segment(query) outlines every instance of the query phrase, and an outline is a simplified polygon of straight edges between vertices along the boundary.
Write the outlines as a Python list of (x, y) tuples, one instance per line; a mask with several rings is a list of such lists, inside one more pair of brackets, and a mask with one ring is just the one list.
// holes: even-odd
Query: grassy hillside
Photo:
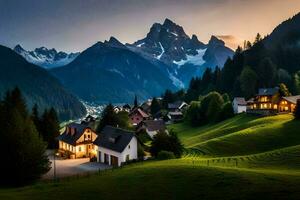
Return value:
[(169, 127), (171, 129), (173, 128), (179, 135), (186, 147), (198, 150), (208, 156), (230, 156), (254, 154), (300, 144), (299, 123), (298, 121), (293, 120), (293, 116), (288, 114), (261, 118), (245, 115), (243, 114), (218, 124), (196, 128), (192, 128), (185, 124), (176, 124)]
[(0, 190), (0, 199), (28, 199), (32, 200), (39, 199), (62, 199), (66, 200), (71, 199), (161, 199), (257, 199), (258, 197), (266, 199), (299, 199), (300, 195), (300, 191), (298, 186), (300, 183), (300, 176), (296, 176), (291, 174), (284, 174), (268, 172), (241, 170), (236, 170), (221, 168), (209, 168), (191, 164), (184, 161), (184, 158), (179, 160), (159, 161), (153, 161), (125, 167), (114, 171), (95, 175), (85, 178), (66, 180), (57, 183), (41, 184), (18, 189)]
[(150, 161), (126, 166), (120, 169), (103, 172), (83, 178), (72, 178), (61, 180), (55, 183), (39, 183), (26, 187), (14, 189), (0, 189), (0, 199), (62, 199), (66, 200), (99, 198), (104, 199), (300, 199), (300, 134), (298, 129), (300, 123), (294, 120), (292, 115), (282, 115), (260, 118), (243, 114), (217, 124), (194, 128), (184, 124), (175, 124), (168, 127), (175, 130), (189, 151), (180, 159), (161, 161)]

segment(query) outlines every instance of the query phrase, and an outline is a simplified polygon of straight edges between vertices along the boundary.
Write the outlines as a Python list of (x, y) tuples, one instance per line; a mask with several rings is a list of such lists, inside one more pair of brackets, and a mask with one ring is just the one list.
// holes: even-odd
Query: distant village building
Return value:
[(168, 106), (168, 111), (172, 112), (176, 112), (183, 111), (187, 106), (188, 108), (188, 104), (186, 102), (182, 101), (177, 101), (173, 103), (169, 103)]
[(139, 108), (135, 108), (134, 110), (129, 113), (129, 119), (132, 125), (136, 125), (140, 123), (141, 121), (149, 119), (149, 115)]
[(114, 106), (114, 112), (116, 113), (118, 113), (124, 110), (123, 109), (121, 106)]
[(175, 123), (180, 122), (183, 120), (184, 116), (182, 112), (181, 111), (177, 111), (175, 112), (169, 112), (167, 116), (169, 120), (169, 124), (171, 121), (171, 123)]
[(152, 99), (148, 99), (148, 100), (141, 104), (140, 109), (146, 113), (150, 113), (151, 111), (151, 109)]
[(139, 125), (138, 123), (137, 131), (145, 130), (148, 135), (152, 138), (160, 131), (166, 131), (166, 129), (165, 122), (162, 120), (144, 120), (146, 121), (142, 121)]
[(121, 166), (121, 164), (127, 161), (133, 160), (138, 158), (138, 140), (134, 133), (129, 131), (114, 127), (110, 126), (106, 126), (99, 134), (99, 137), (93, 142), (96, 147), (97, 155), (97, 161), (103, 163), (114, 166)]
[(88, 125), (82, 124), (72, 123), (68, 125), (67, 125), (64, 132), (59, 136), (57, 138), (59, 142), (59, 152), (62, 156), (70, 158), (95, 157), (96, 153), (93, 143), (97, 137), (97, 135)]
[(247, 110), (247, 103), (245, 99), (246, 98), (239, 97), (235, 97), (232, 102), (233, 109), (235, 114), (242, 113), (246, 112)]
[(253, 101), (248, 101), (248, 107), (247, 112), (250, 113), (260, 114), (265, 115), (269, 115), (279, 113), (289, 113), (294, 111), (296, 106), (297, 100), (298, 99), (300, 99), (300, 95), (296, 96), (292, 96), (284, 97), (281, 96), (278, 87), (274, 88), (261, 88), (258, 93), (253, 99)]
[(129, 113), (131, 110), (131, 106), (128, 104), (124, 104), (126, 105), (123, 105), (122, 109), (123, 107), (123, 111), (125, 111)]

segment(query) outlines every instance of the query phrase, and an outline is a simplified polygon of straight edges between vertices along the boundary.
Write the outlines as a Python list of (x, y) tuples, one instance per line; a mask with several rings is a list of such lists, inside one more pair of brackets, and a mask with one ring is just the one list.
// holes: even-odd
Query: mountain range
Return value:
[(58, 52), (55, 48), (49, 49), (45, 47), (36, 48), (32, 51), (25, 50), (21, 45), (16, 45), (13, 50), (25, 58), (30, 63), (38, 65), (44, 68), (50, 68), (62, 66), (68, 64), (74, 60), (79, 54), (78, 52), (76, 53), (69, 53), (69, 54), (62, 51)]
[(108, 41), (98, 42), (84, 51), (70, 63), (62, 67), (55, 68), (50, 70), (68, 89), (86, 101), (109, 102), (131, 102), (135, 94), (144, 99), (161, 95), (164, 90), (168, 89), (175, 90), (180, 88), (184, 88), (188, 85), (191, 78), (195, 76), (201, 76), (207, 67), (213, 68), (217, 66), (222, 67), (228, 57), (232, 57), (234, 53), (232, 50), (226, 47), (224, 42), (213, 36), (207, 44), (200, 42), (194, 34), (191, 38), (184, 32), (183, 28), (170, 20), (166, 19), (163, 24), (156, 23), (151, 27), (150, 31), (145, 38), (131, 44), (123, 44), (112, 36)]
[[(299, 29), (300, 19), (300, 13), (275, 28), (273, 32), (251, 48), (233, 56), (234, 52), (226, 46), (223, 41), (213, 35), (207, 44), (198, 40), (197, 36), (193, 35), (189, 37), (182, 27), (167, 19), (162, 24), (154, 23), (146, 37), (131, 44), (123, 44), (112, 36), (108, 41), (98, 42), (80, 53), (70, 54), (43, 47), (30, 51), (24, 50), (19, 44), (12, 50), (0, 45), (0, 65), (1, 69), (0, 80), (0, 93), (2, 97), (6, 90), (18, 86), (24, 93), (29, 106), (37, 102), (42, 109), (53, 105), (58, 111), (63, 118), (76, 118), (86, 113), (82, 104), (78, 101), (78, 97), (88, 102), (107, 103), (107, 102), (118, 103), (131, 102), (135, 94), (140, 100), (161, 95), (165, 89), (176, 90), (180, 88), (186, 88), (193, 76), (201, 76), (207, 68), (223, 67), (224, 63), (229, 67), (238, 68), (237, 72), (227, 74), (230, 84), (235, 84), (244, 65), (249, 65), (259, 71), (259, 62), (267, 56), (277, 66), (279, 79), (288, 85), (292, 85), (293, 76), (300, 68), (300, 33)], [(222, 76), (227, 71), (222, 70)]]
[(58, 114), (61, 119), (75, 119), (85, 114), (86, 112), (85, 108), (81, 102), (73, 95), (66, 90), (64, 88), (60, 82), (53, 76), (49, 72), (42, 68), (33, 64), (29, 63), (21, 56), (12, 50), (6, 47), (0, 45), (0, 97), (4, 96), (6, 91), (14, 88), (19, 86), (26, 101), (28, 108), (30, 108), (36, 103), (42, 112), (46, 108), (54, 107)]

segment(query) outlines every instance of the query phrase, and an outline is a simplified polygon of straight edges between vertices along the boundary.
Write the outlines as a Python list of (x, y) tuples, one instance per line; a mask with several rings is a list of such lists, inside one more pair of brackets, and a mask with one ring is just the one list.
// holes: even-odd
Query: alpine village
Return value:
[(300, 199), (300, 14), (296, 14), (277, 25), (265, 37), (258, 33), (232, 50), (223, 37), (212, 35), (207, 43), (201, 42), (196, 35), (188, 35), (182, 26), (167, 18), (160, 23), (154, 23), (145, 37), (132, 43), (123, 43), (114, 37), (94, 44), (81, 52), (67, 53), (44, 47), (28, 50), (18, 44), (12, 48), (8, 45), (0, 45), (0, 148), (2, 153), (0, 187), (0, 199), (184, 199)]

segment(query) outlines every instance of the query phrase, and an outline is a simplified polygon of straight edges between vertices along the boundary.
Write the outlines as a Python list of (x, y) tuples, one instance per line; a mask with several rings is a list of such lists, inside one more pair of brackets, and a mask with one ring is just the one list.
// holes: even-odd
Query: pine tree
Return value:
[(248, 98), (255, 94), (256, 91), (257, 77), (256, 73), (249, 67), (245, 67), (240, 76), (240, 83), (241, 89), (245, 97)]
[(97, 128), (97, 131), (99, 134), (106, 125), (114, 126), (118, 126), (118, 122), (116, 114), (114, 111), (114, 108), (112, 104), (110, 102), (105, 108), (102, 113), (100, 122)]
[(160, 104), (156, 98), (154, 97), (152, 100), (150, 108), (152, 116), (153, 115), (154, 115), (161, 110), (161, 108)]
[(254, 44), (255, 44), (259, 43), (262, 39), (261, 35), (259, 34), (261, 33), (257, 33), (256, 37), (255, 38)]
[(135, 95), (134, 102), (134, 108), (138, 107), (138, 104), (137, 95)]
[(1, 136), (0, 145), (0, 151), (5, 152), (1, 157), (1, 162), (0, 169), (1, 175), (0, 184), (20, 185), (28, 183), (38, 179), (41, 175), (49, 170), (49, 160), (45, 154), (46, 146), (45, 144), (39, 136), (34, 124), (28, 114), (23, 98), (19, 89), (15, 89), (11, 92), (7, 92), (5, 98), (0, 104), (0, 138)]
[(46, 141), (48, 145), (48, 148), (53, 149), (58, 147), (58, 144), (56, 140), (56, 137), (59, 136), (59, 129), (60, 129), (59, 125), (59, 121), (55, 110), (53, 109), (55, 108), (52, 108), (49, 110), (46, 109), (43, 114), (42, 117), (40, 125), (40, 130), (43, 137), (44, 141)]
[(41, 121), (38, 110), (38, 106), (39, 105), (35, 104), (32, 109), (31, 118), (36, 127), (37, 131), (39, 132), (39, 136), (42, 136), (41, 129)]

